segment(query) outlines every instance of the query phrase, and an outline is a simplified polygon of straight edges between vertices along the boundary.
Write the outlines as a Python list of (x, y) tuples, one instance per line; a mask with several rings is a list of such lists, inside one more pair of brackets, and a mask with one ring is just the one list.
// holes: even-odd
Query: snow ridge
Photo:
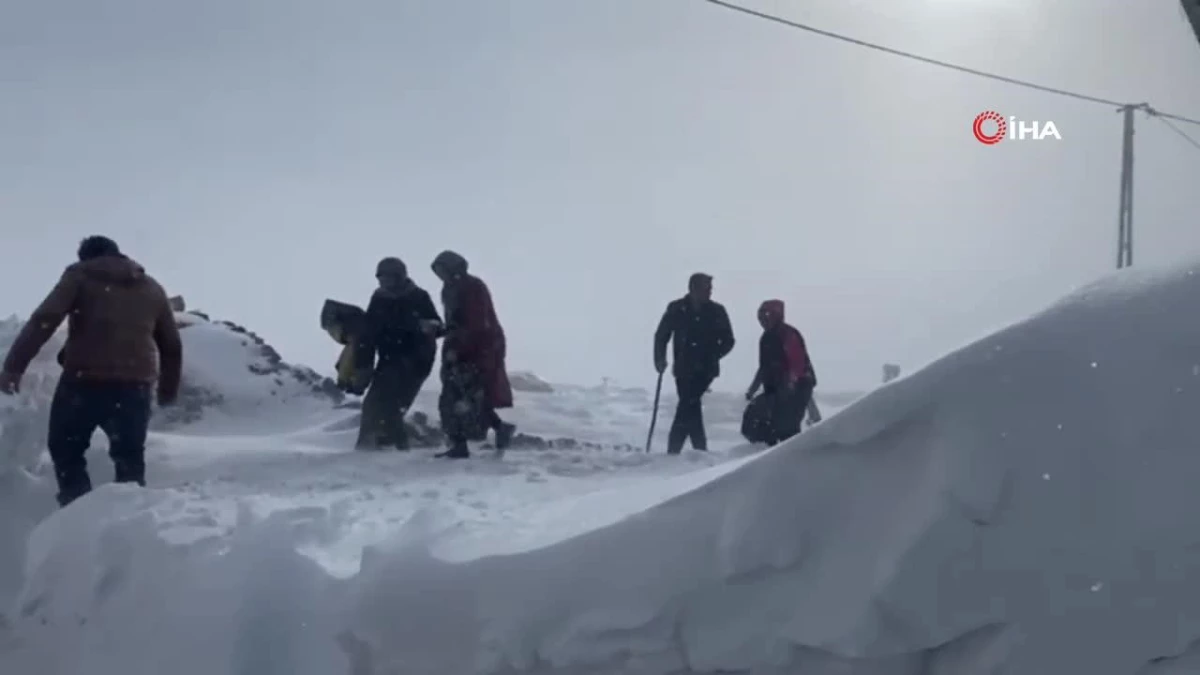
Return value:
[[(877, 390), (778, 448), (601, 497), (638, 504), (623, 517), (517, 550), (446, 556), (463, 535), (460, 522), (437, 506), (417, 510), (385, 540), (365, 549), (357, 574), (338, 580), (296, 550), (297, 542), (328, 537), (326, 511), (294, 507), (262, 518), (244, 508), (230, 540), (166, 544), (160, 518), (180, 496), (172, 491), (105, 487), (43, 522), (30, 540), (29, 573), (3, 637), (13, 647), (0, 655), (5, 672), (208, 675), (214, 673), (568, 675), (611, 673), (658, 675), (709, 673), (852, 675), (1169, 675), (1186, 672), (1200, 660), (1200, 538), (1192, 521), (1200, 510), (1200, 431), (1193, 422), (1200, 398), (1200, 275), (1186, 269), (1122, 273)], [(547, 505), (587, 523), (586, 498)]]

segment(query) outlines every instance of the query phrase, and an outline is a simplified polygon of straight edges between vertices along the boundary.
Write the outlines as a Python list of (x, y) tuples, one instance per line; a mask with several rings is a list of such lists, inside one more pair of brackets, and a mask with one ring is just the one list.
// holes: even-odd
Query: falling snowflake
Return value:
[(1101, 590), (1103, 588), (1103, 584), (1101, 583), (1094, 583), (1096, 584), (1092, 585), (1090, 590), (1093, 592), (1097, 592)]
[(1050, 479), (1050, 474), (1048, 473), (1044, 473), (1042, 476), (1043, 480), (1049, 481)]

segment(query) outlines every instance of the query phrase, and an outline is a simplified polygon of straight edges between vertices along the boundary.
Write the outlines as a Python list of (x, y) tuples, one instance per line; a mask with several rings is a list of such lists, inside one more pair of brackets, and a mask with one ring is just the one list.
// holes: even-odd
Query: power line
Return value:
[(1163, 112), (1155, 110), (1153, 114), (1158, 117), (1200, 126), (1200, 120)]
[(915, 54), (818, 28), (722, 0), (703, 0), (712, 5), (777, 24), (874, 50), (959, 72), (1061, 96), (1117, 108), (1124, 116), (1118, 236), (1118, 270), (1133, 264), (1133, 152), (1134, 112), (1139, 109), (1157, 118), (1194, 147), (1200, 150), (1200, 143), (1170, 121), (1174, 121), (1200, 126), (1200, 120), (1155, 110), (1147, 103), (1123, 103), (1113, 100), (1026, 81)]
[[(1034, 83), (952, 63), (881, 45), (780, 17), (721, 0), (702, 0), (710, 4), (778, 24), (882, 52), (960, 72), (1079, 100), (1121, 108), (1128, 106), (1118, 101)], [(1154, 111), (1155, 116), (1200, 126), (1200, 120)]]
[(1151, 110), (1149, 114), (1155, 117), (1183, 139), (1194, 147), (1200, 150), (1200, 142), (1185, 132), (1164, 116), (1160, 116), (1156, 112)]

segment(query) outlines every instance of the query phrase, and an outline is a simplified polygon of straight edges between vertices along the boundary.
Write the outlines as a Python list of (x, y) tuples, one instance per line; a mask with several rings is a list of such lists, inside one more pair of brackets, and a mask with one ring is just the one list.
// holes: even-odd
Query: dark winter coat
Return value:
[(78, 379), (109, 382), (152, 383), (157, 380), (160, 393), (172, 399), (179, 389), (182, 363), (182, 345), (174, 314), (164, 289), (136, 262), (122, 255), (96, 257), (67, 267), (57, 284), (30, 317), (11, 346), (3, 367), (6, 372), (21, 374), (65, 319), (68, 324), (67, 342), (58, 359), (65, 372)]
[(810, 389), (816, 385), (816, 375), (804, 339), (798, 330), (783, 320), (783, 303), (778, 301), (770, 301), (764, 304), (763, 309), (770, 311), (779, 317), (778, 323), (765, 330), (760, 337), (758, 381), (762, 384), (765, 393), (769, 393), (794, 388), (797, 384)]
[(497, 316), (489, 289), (482, 280), (468, 273), (466, 260), (450, 251), (438, 256), (435, 264), (450, 270), (451, 276), (442, 289), (442, 300), (446, 319), (445, 338), (443, 344), (443, 361), (451, 365), (466, 364), (477, 369), (482, 380), (487, 403), (493, 408), (507, 408), (513, 406), (513, 393), (506, 369), (506, 336)]
[(436, 337), (422, 329), (421, 321), (442, 322), (429, 293), (410, 282), (405, 288), (395, 291), (379, 288), (373, 294), (366, 311), (365, 329), (360, 333), (354, 355), (362, 368), (372, 368), (378, 357), (378, 367), (401, 366), (423, 379), (431, 373), (436, 356)]
[(654, 336), (654, 357), (656, 362), (665, 361), (667, 342), (673, 341), (674, 374), (678, 376), (693, 374), (703, 375), (714, 378), (720, 375), (719, 362), (732, 351), (735, 341), (731, 324), (727, 311), (721, 304), (711, 301), (695, 304), (687, 296), (668, 304)]
[(800, 432), (804, 412), (809, 405), (816, 382), (816, 375), (803, 338), (798, 330), (784, 321), (784, 303), (779, 300), (769, 300), (761, 304), (758, 315), (765, 327), (759, 341), (759, 366), (751, 391), (763, 386), (763, 393), (753, 399), (747, 407), (743, 417), (742, 432), (748, 441), (774, 444), (791, 437)]

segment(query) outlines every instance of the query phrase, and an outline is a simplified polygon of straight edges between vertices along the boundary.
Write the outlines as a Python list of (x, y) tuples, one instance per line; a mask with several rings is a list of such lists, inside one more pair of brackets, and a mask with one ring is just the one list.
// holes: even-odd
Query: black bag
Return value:
[(752, 399), (748, 404), (743, 414), (741, 433), (750, 443), (763, 443), (771, 440), (773, 420), (773, 408), (774, 404), (773, 397), (764, 394), (760, 394)]
[(333, 300), (327, 299), (322, 308), (320, 315), (320, 326), (338, 343), (344, 345), (352, 344), (355, 336), (365, 329), (366, 323), (366, 312), (358, 306)]

